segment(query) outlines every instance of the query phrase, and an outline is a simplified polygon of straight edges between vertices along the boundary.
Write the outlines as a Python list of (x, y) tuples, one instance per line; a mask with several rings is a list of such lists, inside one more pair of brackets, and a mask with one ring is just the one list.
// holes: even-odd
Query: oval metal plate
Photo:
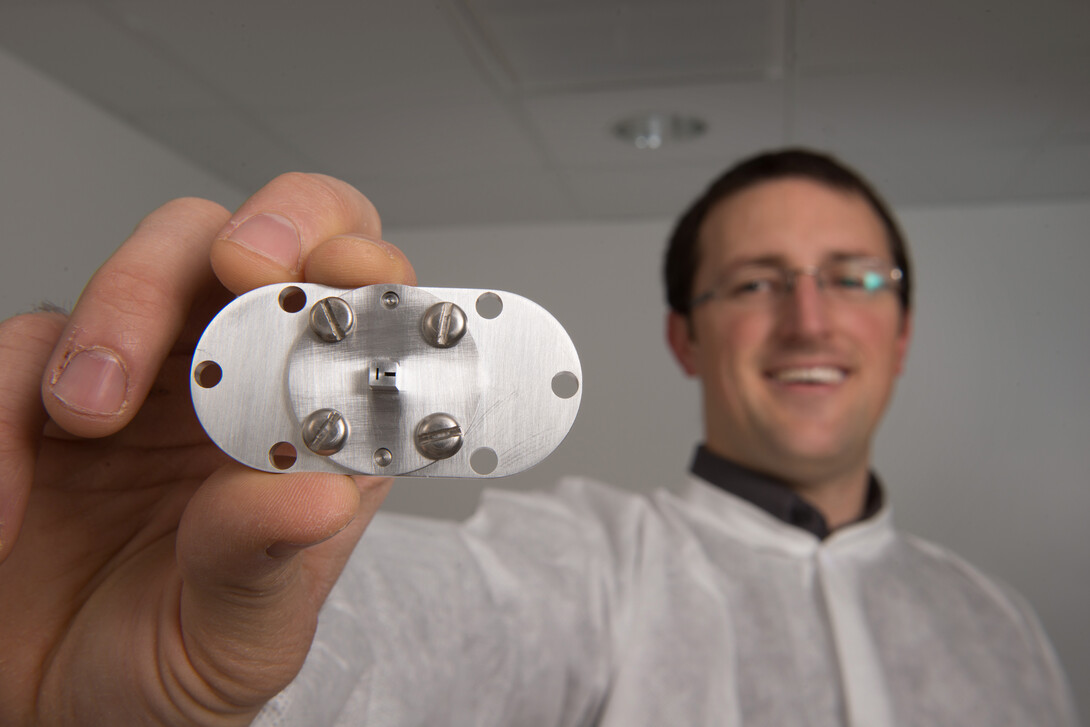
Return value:
[[(246, 293), (225, 307), (207, 327), (198, 344), (192, 363), (191, 390), (196, 413), (210, 438), (231, 457), (253, 468), (271, 472), (319, 471), (387, 475), (458, 477), (498, 477), (526, 470), (557, 448), (573, 424), (582, 396), (582, 373), (575, 347), (561, 325), (541, 305), (508, 292), (387, 285), (347, 290), (303, 283), (269, 286)], [(423, 419), (442, 412), (456, 421), (461, 444), (453, 456), (434, 460), (417, 446), (416, 429)], [(329, 455), (312, 452), (303, 440), (303, 424), (314, 411), (336, 410), (348, 428), (343, 447)], [(431, 306), (449, 301), (465, 312), (466, 333), (453, 345), (442, 347), (428, 344), (420, 322)], [(310, 326), (310, 311), (316, 303), (331, 296), (344, 300), (353, 312), (353, 323), (342, 340), (327, 343)]]

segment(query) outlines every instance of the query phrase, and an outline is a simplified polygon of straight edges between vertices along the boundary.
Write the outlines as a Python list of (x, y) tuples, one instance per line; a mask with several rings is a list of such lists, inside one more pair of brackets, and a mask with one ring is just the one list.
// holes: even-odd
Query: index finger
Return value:
[(290, 173), (276, 178), (244, 203), (217, 236), (211, 250), (211, 260), (218, 279), (236, 295), (267, 284), (300, 281), (309, 276), (315, 282), (333, 282), (314, 279), (307, 269), (309, 256), (326, 241), (336, 238), (354, 254), (346, 254), (344, 269), (350, 269), (361, 260), (382, 261), (379, 265), (367, 265), (365, 270), (340, 276), (354, 281), (353, 286), (374, 282), (401, 282), (412, 278), (411, 264), (395, 247), (381, 241), (381, 221), (373, 204), (351, 185), (325, 175)]

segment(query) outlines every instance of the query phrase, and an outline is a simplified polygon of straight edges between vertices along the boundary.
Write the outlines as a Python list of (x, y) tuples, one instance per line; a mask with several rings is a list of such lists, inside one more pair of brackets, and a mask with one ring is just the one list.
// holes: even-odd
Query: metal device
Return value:
[(192, 363), (191, 392), (198, 419), (212, 440), (228, 455), (253, 468), (270, 472), (303, 471), (446, 477), (497, 477), (521, 471), (541, 461), (558, 446), (572, 426), (580, 404), (582, 375), (576, 349), (562, 326), (542, 306), (508, 292), (384, 285), (347, 290), (314, 284), (298, 283), (266, 286), (237, 297), (212, 320), (199, 340)]

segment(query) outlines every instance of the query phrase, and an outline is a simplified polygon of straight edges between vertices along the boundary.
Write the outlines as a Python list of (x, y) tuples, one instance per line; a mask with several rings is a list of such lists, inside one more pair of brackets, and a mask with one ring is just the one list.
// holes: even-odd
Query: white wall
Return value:
[(911, 531), (942, 542), (1022, 591), (1037, 608), (1067, 667), (1084, 718), (1090, 717), (1090, 635), (1085, 616), (1090, 610), (1090, 533), (1085, 522), (1090, 506), (1090, 323), (1087, 319), (1086, 273), (1090, 268), (1090, 202), (1080, 203), (918, 211), (903, 215), (919, 268), (919, 302), (914, 349), (896, 401), (879, 439), (878, 462), (890, 483), (899, 521)]
[[(1076, 692), (1090, 696), (1090, 633), (1082, 622), (1090, 607), (1090, 580), (1082, 560), (1090, 545), (1083, 522), (1090, 509), (1090, 389), (1084, 377), (1090, 355), (1090, 329), (1085, 320), (1085, 271), (1090, 269), (1090, 200), (1065, 204), (905, 211), (902, 219), (914, 245), (919, 284), (916, 338), (905, 379), (879, 441), (877, 459), (902, 527), (949, 545), (1018, 588), (1035, 604), (1060, 652)], [(582, 413), (562, 447), (536, 470), (494, 484), (518, 488), (547, 483), (566, 473), (589, 474), (640, 491), (677, 482), (699, 437), (697, 390), (678, 374), (663, 345), (659, 258), (669, 221), (626, 224), (591, 224), (448, 230), (387, 230), (416, 263), (422, 285), (508, 289), (539, 301), (567, 327), (581, 354), (585, 382)], [(4, 256), (0, 276), (0, 315), (11, 316), (46, 298), (62, 305), (73, 302), (87, 277), (145, 213), (170, 197), (199, 194), (234, 205), (242, 196), (0, 52), (0, 209)], [(401, 480), (388, 507), (456, 518), (472, 510), (480, 484), (455, 481)], [(1084, 695), (1081, 710), (1090, 715), (1090, 702)]]
[(203, 196), (233, 207), (242, 201), (242, 194), (79, 98), (6, 53), (0, 52), (0, 86), (4, 95), (0, 107), (0, 244), (3, 250), (0, 295), (0, 318), (27, 311), (44, 300), (70, 307), (89, 276), (124, 239), (143, 216), (167, 200), (182, 196)]

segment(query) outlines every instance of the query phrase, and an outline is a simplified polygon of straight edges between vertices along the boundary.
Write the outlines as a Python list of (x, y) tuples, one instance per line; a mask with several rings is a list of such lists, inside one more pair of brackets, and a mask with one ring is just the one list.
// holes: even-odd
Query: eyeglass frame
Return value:
[[(882, 284), (878, 288), (862, 291), (868, 293), (875, 293), (885, 290), (899, 291), (905, 274), (897, 265), (881, 258), (862, 256), (846, 256), (831, 259), (817, 265), (792, 268), (774, 262), (764, 261), (751, 261), (736, 266), (736, 270), (748, 267), (764, 267), (775, 271), (782, 277), (784, 285), (782, 296), (794, 293), (798, 276), (812, 276), (820, 291), (824, 291), (827, 281), (822, 281), (822, 273), (827, 271), (832, 266), (848, 262), (869, 263), (887, 271), (883, 274), (876, 270), (883, 277)], [(690, 311), (720, 297), (720, 293), (728, 279), (724, 276), (708, 290), (688, 301)], [(720, 298), (726, 301), (727, 295)]]

